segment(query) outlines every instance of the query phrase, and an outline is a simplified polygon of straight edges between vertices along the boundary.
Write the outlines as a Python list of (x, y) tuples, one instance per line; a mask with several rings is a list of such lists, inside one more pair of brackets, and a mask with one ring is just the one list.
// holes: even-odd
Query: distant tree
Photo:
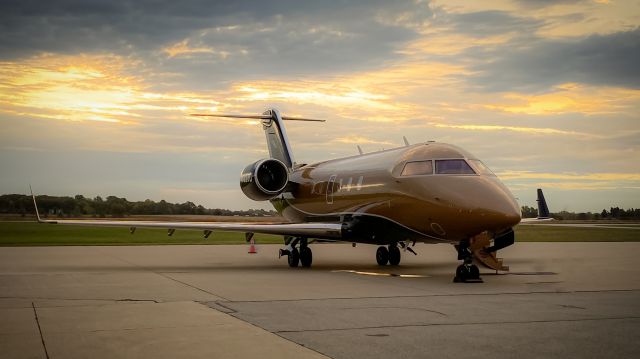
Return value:
[(525, 218), (535, 218), (538, 216), (538, 212), (535, 208), (527, 206), (522, 206), (521, 209), (522, 217)]

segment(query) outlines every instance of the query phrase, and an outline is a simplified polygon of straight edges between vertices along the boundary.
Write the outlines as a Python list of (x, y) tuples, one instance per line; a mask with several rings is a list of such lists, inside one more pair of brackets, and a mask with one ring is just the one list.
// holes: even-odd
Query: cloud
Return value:
[(334, 142), (348, 144), (365, 144), (386, 145), (392, 145), (392, 143), (388, 141), (382, 141), (369, 138), (361, 136), (346, 136), (344, 137), (339, 137), (332, 141)]
[(25, 58), (41, 53), (69, 54), (88, 53), (111, 53), (144, 60), (145, 64), (155, 67), (157, 71), (180, 74), (182, 83), (190, 83), (195, 88), (208, 88), (231, 79), (289, 75), (348, 70), (355, 66), (362, 68), (375, 66), (396, 56), (395, 51), (405, 43), (417, 37), (416, 31), (410, 25), (424, 21), (431, 16), (428, 3), (407, 0), (390, 3), (382, 1), (352, 1), (333, 6), (312, 2), (288, 0), (216, 2), (193, 0), (178, 3), (169, 0), (151, 1), (116, 0), (107, 2), (99, 1), (55, 0), (43, 4), (37, 1), (10, 1), (0, 3), (0, 57), (7, 59)]
[(501, 178), (510, 180), (517, 179), (534, 179), (557, 180), (582, 181), (625, 181), (640, 182), (640, 173), (548, 173), (524, 171), (507, 171), (499, 174)]
[[(516, 0), (517, 3), (527, 8), (543, 8), (552, 6), (570, 4), (585, 3), (594, 2), (591, 0)], [(607, 0), (601, 0), (597, 2), (602, 2)]]
[(435, 127), (475, 131), (505, 131), (518, 132), (536, 135), (555, 135), (576, 136), (588, 138), (596, 138), (601, 136), (591, 134), (573, 131), (568, 131), (551, 128), (542, 128), (526, 127), (512, 126), (467, 124), (465, 125), (459, 125), (439, 123), (430, 123), (430, 125)]
[[(360, 143), (364, 150), (401, 146), (403, 134), (413, 143), (431, 140), (459, 145), (479, 156), (498, 172), (511, 173), (508, 184), (533, 197), (536, 184), (563, 183), (557, 187), (574, 188), (581, 182), (591, 196), (566, 196), (566, 203), (585, 203), (598, 195), (604, 205), (621, 198), (620, 204), (637, 201), (637, 193), (617, 191), (617, 198), (590, 190), (596, 187), (638, 188), (638, 181), (569, 176), (567, 170), (589, 177), (592, 170), (607, 173), (638, 173), (639, 142), (637, 119), (640, 91), (636, 88), (638, 30), (622, 32), (634, 23), (633, 4), (617, 2), (607, 5), (563, 2), (559, 6), (536, 7), (512, 1), (427, 3), (423, 1), (348, 1), (336, 3), (289, 1), (145, 1), (116, 0), (111, 2), (58, 0), (50, 2), (10, 1), (0, 3), (0, 100), (2, 184), (5, 192), (23, 185), (25, 178), (49, 178), (48, 171), (62, 168), (42, 190), (61, 193), (77, 191), (122, 193), (190, 198), (203, 189), (216, 189), (208, 194), (214, 202), (222, 189), (230, 192), (219, 206), (237, 205), (237, 170), (266, 154), (264, 135), (256, 121), (192, 118), (191, 112), (257, 113), (274, 106), (287, 115), (327, 119), (328, 123), (286, 123), (296, 158), (309, 163), (358, 153), (354, 145)], [(559, 174), (567, 178), (525, 178), (523, 171)], [(178, 188), (195, 188), (197, 192), (182, 191)]]
[[(444, 24), (451, 26), (455, 32), (476, 37), (483, 37), (508, 33), (513, 32), (517, 32), (520, 34), (527, 34), (535, 31), (545, 23), (543, 21), (514, 15), (508, 12), (502, 11), (488, 10), (475, 12), (449, 14), (444, 16)], [(439, 25), (437, 20), (436, 25)]]
[(471, 83), (484, 89), (494, 91), (513, 91), (530, 92), (543, 91), (558, 84), (569, 83), (580, 83), (598, 86), (602, 85), (640, 89), (640, 50), (640, 28), (635, 30), (604, 35), (593, 35), (588, 37), (559, 40), (548, 40), (540, 39), (509, 49), (501, 49), (500, 53), (495, 53), (496, 58), (489, 62), (479, 64), (471, 67), (479, 73), (469, 79)]
[(485, 108), (519, 114), (542, 115), (547, 115), (569, 113), (579, 113), (591, 115), (597, 115), (611, 113), (625, 113), (635, 107), (640, 100), (640, 90), (603, 86), (590, 86), (569, 83), (556, 86), (547, 93), (539, 94), (505, 93), (501, 102), (485, 105)]

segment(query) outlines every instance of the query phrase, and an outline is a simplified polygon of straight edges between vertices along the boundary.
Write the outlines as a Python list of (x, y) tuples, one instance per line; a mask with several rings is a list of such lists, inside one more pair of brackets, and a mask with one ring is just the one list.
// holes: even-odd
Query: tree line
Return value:
[[(588, 212), (577, 212), (579, 213), (564, 211), (549, 214), (552, 218), (560, 220), (595, 220), (606, 219), (629, 220), (636, 220), (640, 219), (640, 208), (635, 209), (633, 208), (627, 210), (617, 207), (611, 207), (609, 210), (605, 209), (598, 213)], [(521, 209), (523, 218), (537, 218), (538, 212), (536, 208), (528, 206), (523, 206)]]
[[(114, 196), (89, 198), (79, 195), (73, 197), (40, 195), (36, 196), (40, 213), (44, 216), (68, 217), (72, 216), (119, 217), (133, 215), (208, 215), (231, 216), (274, 216), (278, 215), (275, 210), (254, 209), (233, 211), (233, 210), (217, 208), (213, 209), (197, 205), (189, 201), (182, 203), (172, 203), (162, 200), (158, 202), (148, 199), (144, 201), (129, 201), (125, 198)], [(579, 213), (563, 211), (550, 214), (553, 218), (563, 220), (636, 219), (640, 219), (640, 208), (627, 210), (617, 207), (612, 207), (608, 210), (604, 208), (600, 213), (584, 212)], [(35, 213), (31, 196), (16, 194), (9, 194), (0, 196), (0, 214), (16, 214), (23, 215)], [(521, 206), (523, 218), (537, 218), (537, 209), (529, 206)]]
[[(127, 199), (114, 196), (89, 198), (79, 195), (73, 197), (65, 196), (56, 196), (40, 195), (36, 197), (39, 211), (42, 216), (55, 216), (60, 217), (85, 216), (104, 217), (108, 216), (119, 217), (131, 215), (209, 215), (232, 216), (273, 216), (278, 215), (276, 211), (269, 211), (262, 209), (253, 209), (236, 211), (218, 208), (212, 209), (197, 205), (189, 201), (182, 203), (172, 203), (162, 200), (158, 202), (148, 199), (144, 201), (128, 201)], [(35, 213), (31, 196), (16, 194), (0, 195), (0, 214), (18, 214), (23, 215)]]

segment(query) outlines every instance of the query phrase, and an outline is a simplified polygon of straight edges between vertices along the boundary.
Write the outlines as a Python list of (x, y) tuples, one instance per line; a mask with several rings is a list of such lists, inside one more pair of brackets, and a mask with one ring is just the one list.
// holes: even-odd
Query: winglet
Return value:
[(31, 185), (29, 185), (31, 194), (32, 197), (35, 210), (37, 219), (38, 222), (41, 223), (46, 222), (42, 220), (39, 214), (35, 195), (33, 193)]
[(358, 149), (360, 155), (363, 155), (363, 151), (359, 145), (357, 145), (357, 149)]
[(404, 143), (406, 147), (410, 146), (410, 144), (406, 137), (407, 136), (403, 136)]

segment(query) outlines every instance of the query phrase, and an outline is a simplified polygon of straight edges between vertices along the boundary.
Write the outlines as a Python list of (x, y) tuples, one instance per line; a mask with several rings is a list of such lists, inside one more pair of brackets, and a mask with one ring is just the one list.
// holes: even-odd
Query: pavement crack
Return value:
[(234, 300), (229, 302), (240, 303), (268, 303), (291, 302), (305, 302), (333, 300), (351, 300), (374, 299), (414, 298), (445, 297), (499, 296), (504, 295), (524, 295), (547, 294), (569, 294), (592, 293), (625, 293), (640, 292), (640, 289), (608, 289), (604, 290), (560, 290), (546, 291), (542, 290), (538, 291), (508, 292), (476, 293), (454, 293), (411, 295), (391, 295), (383, 296), (339, 297), (306, 298), (290, 299), (278, 299), (256, 300)]
[(446, 317), (448, 317), (449, 316), (445, 313), (441, 312), (424, 308), (414, 307), (391, 306), (365, 306), (361, 307), (344, 307), (340, 309), (351, 310), (355, 310), (378, 309), (404, 309), (415, 310), (433, 313), (436, 314)]
[(119, 302), (147, 302), (160, 303), (156, 300), (150, 299), (138, 299), (124, 298), (122, 299), (118, 299), (114, 301)]
[(43, 336), (42, 331), (37, 312), (35, 305), (35, 303), (31, 302), (32, 306), (36, 323), (38, 328), (39, 333), (46, 358), (48, 359), (50, 358), (47, 349), (45, 341)]
[(481, 322), (446, 323), (428, 323), (416, 324), (394, 325), (368, 326), (359, 327), (339, 328), (308, 329), (302, 330), (286, 330), (274, 331), (274, 333), (279, 334), (297, 333), (316, 332), (346, 331), (359, 330), (383, 329), (394, 328), (428, 327), (462, 326), (471, 325), (485, 325), (508, 324), (525, 324), (548, 323), (575, 322), (598, 321), (617, 320), (636, 319), (640, 319), (640, 316), (630, 316), (628, 317), (615, 317), (593, 318), (570, 319), (548, 320), (511, 321)]
[(171, 280), (189, 287), (219, 298), (220, 298), (226, 301), (230, 301), (230, 300), (220, 295), (216, 294), (183, 281), (182, 281), (160, 272), (153, 272), (163, 277)]
[[(202, 304), (208, 307), (209, 308), (221, 311), (226, 314), (236, 314), (237, 312), (238, 311), (226, 305), (222, 304), (222, 302), (220, 301), (212, 301), (210, 302), (200, 302), (200, 304)], [(221, 308), (216, 308), (219, 307)]]
[(173, 281), (197, 290), (210, 295), (226, 300), (229, 300), (226, 298), (221, 296), (203, 289), (191, 284), (181, 281), (170, 276), (169, 275), (159, 271), (155, 271), (146, 267), (129, 261), (116, 256), (112, 254), (106, 254), (113, 258), (128, 264), (142, 269), (160, 276)]

